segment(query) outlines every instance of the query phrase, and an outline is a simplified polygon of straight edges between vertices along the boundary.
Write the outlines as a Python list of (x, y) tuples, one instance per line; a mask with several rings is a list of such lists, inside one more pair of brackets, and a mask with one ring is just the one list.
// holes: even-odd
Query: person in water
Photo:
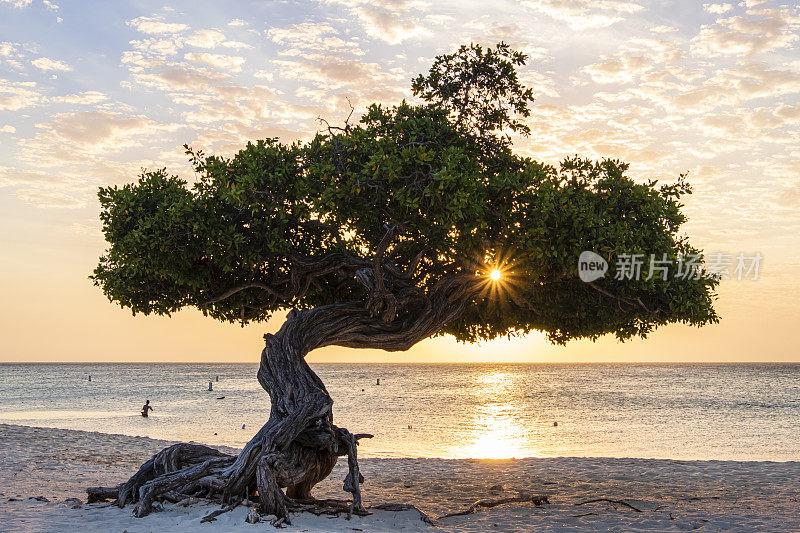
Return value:
[(149, 398), (144, 405), (142, 409), (141, 416), (144, 417), (148, 417), (148, 412), (153, 410), (153, 409), (150, 405)]

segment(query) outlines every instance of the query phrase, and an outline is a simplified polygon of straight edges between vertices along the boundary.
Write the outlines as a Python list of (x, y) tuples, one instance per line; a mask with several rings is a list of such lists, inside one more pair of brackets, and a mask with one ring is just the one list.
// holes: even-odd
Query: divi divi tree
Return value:
[(278, 332), (266, 335), (257, 378), (271, 399), (270, 417), (236, 457), (200, 445), (175, 445), (154, 456), (130, 480), (109, 492), (119, 504), (136, 503), (135, 515), (146, 515), (156, 500), (202, 496), (232, 504), (249, 499), (260, 501), (260, 511), (288, 521), (291, 508), (312, 501), (311, 487), (329, 475), (339, 456), (347, 456), (349, 467), (343, 490), (351, 492), (350, 511), (363, 513), (356, 445), (365, 436), (334, 425), (331, 396), (304, 359), (311, 350), (326, 346), (404, 351), (426, 338), (448, 334), (465, 343), (539, 330), (556, 343), (614, 333), (620, 339), (646, 335), (661, 325), (677, 322), (698, 326), (718, 321), (712, 306), (717, 279), (696, 259), (690, 275), (612, 276), (584, 283), (578, 275), (578, 256), (591, 250), (614, 266), (619, 258), (639, 253), (676, 264), (699, 253), (679, 230), (685, 220), (680, 197), (692, 191), (682, 177), (670, 185), (628, 178), (628, 165), (614, 160), (592, 161), (574, 157), (554, 167), (514, 153), (511, 136), (527, 136), (532, 93), (516, 76), (526, 57), (500, 42), (496, 47), (464, 46), (452, 54), (437, 57), (427, 76), (421, 75), (411, 83), (417, 104), (370, 105), (358, 122), (326, 127), (310, 141), (285, 144), (274, 138), (249, 143), (231, 158), (207, 155), (186, 147), (197, 177), (190, 183), (163, 170), (145, 171), (134, 184), (101, 188), (99, 194), (104, 235), (109, 244), (92, 277), (110, 300), (136, 313), (168, 315), (189, 306), (216, 320), (244, 323), (268, 321), (274, 314), (289, 311)]

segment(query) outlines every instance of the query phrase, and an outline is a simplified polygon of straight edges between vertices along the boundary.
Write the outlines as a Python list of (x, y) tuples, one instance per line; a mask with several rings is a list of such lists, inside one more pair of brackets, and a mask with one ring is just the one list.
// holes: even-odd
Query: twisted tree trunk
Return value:
[(313, 310), (290, 313), (285, 323), (278, 333), (265, 335), (266, 346), (263, 350), (257, 378), (271, 398), (271, 411), (269, 420), (242, 450), (233, 464), (225, 470), (224, 475), (228, 481), (225, 494), (226, 501), (252, 494), (252, 488), (257, 488), (262, 512), (286, 518), (286, 507), (282, 488), (287, 488), (286, 497), (299, 500), (310, 500), (312, 487), (329, 475), (340, 455), (348, 455), (351, 466), (343, 489), (353, 494), (352, 512), (366, 513), (361, 504), (359, 484), (364, 481), (358, 470), (355, 447), (358, 439), (370, 435), (353, 435), (348, 431), (333, 424), (332, 408), (333, 402), (322, 382), (305, 361), (305, 355), (312, 349), (325, 343), (324, 335), (334, 333), (323, 328), (327, 307)]
[[(348, 472), (342, 488), (353, 495), (347, 512), (369, 514), (362, 505), (360, 486), (364, 479), (359, 470), (356, 447), (359, 439), (372, 437), (367, 434), (354, 434), (333, 424), (332, 400), (322, 382), (304, 360), (310, 350), (329, 345), (378, 348), (391, 351), (405, 350), (432, 334), (462, 312), (468, 299), (477, 289), (471, 285), (468, 291), (459, 279), (448, 279), (437, 284), (436, 290), (410, 308), (410, 298), (399, 297), (376, 291), (368, 302), (358, 301), (330, 305), (302, 311), (292, 310), (277, 334), (266, 334), (257, 378), (271, 398), (270, 418), (236, 457), (199, 445), (176, 443), (152, 457), (126, 483), (114, 488), (95, 487), (88, 490), (90, 501), (116, 496), (119, 507), (135, 502), (134, 515), (144, 516), (151, 512), (156, 500), (179, 501), (184, 498), (203, 497), (228, 504), (228, 509), (247, 499), (258, 499), (260, 513), (275, 515), (278, 521), (289, 523), (289, 510), (293, 507), (302, 508), (313, 502), (311, 488), (330, 474), (339, 456), (348, 456)], [(397, 310), (406, 307), (398, 316)]]
[(259, 499), (261, 514), (271, 514), (289, 523), (288, 511), (291, 500), (310, 501), (312, 487), (328, 476), (341, 455), (348, 455), (349, 471), (344, 483), (344, 490), (353, 494), (349, 511), (358, 514), (368, 514), (361, 502), (360, 484), (364, 480), (359, 471), (356, 453), (358, 439), (372, 436), (367, 434), (355, 435), (333, 424), (332, 409), (333, 402), (323, 383), (303, 359), (309, 350), (326, 343), (324, 322), (329, 320), (333, 307), (299, 312), (292, 311), (278, 334), (265, 334), (266, 346), (263, 350), (257, 378), (272, 400), (270, 418), (235, 458), (208, 447), (188, 444), (173, 445), (155, 455), (127, 482), (111, 490), (103, 488), (89, 488), (90, 500), (115, 495), (119, 506), (135, 503), (134, 515), (143, 517), (151, 512), (155, 501), (164, 499), (173, 501), (198, 495), (233, 505), (246, 499)]

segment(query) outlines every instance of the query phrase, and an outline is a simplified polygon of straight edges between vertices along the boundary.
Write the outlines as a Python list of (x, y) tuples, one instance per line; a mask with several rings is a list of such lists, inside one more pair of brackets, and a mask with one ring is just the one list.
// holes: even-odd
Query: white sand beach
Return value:
[[(361, 459), (365, 505), (410, 502), (434, 519), (435, 525), (425, 524), (415, 510), (397, 512), (376, 510), (371, 516), (351, 518), (294, 514), (288, 531), (571, 531), (580, 530), (639, 531), (800, 531), (800, 462), (751, 462), (589, 458), (537, 458), (498, 460), (392, 459)], [(170, 443), (146, 438), (0, 424), (0, 531), (97, 532), (274, 531), (270, 523), (245, 524), (248, 508), (244, 506), (218, 516), (215, 522), (201, 524), (201, 519), (220, 506), (203, 501), (187, 507), (165, 504), (163, 510), (141, 519), (133, 518), (131, 505), (123, 509), (107, 504), (77, 504), (68, 498), (86, 500), (85, 487), (101, 485), (111, 486), (127, 479), (148, 457)], [(509, 504), (481, 510), (467, 516), (436, 518), (445, 514), (466, 509), (477, 500), (514, 496), (521, 492), (547, 495), (550, 503), (538, 507), (528, 503)], [(345, 474), (342, 460), (330, 477), (314, 490), (317, 497), (344, 497), (340, 486)], [(603, 501), (580, 503), (597, 499), (618, 500), (625, 504)]]

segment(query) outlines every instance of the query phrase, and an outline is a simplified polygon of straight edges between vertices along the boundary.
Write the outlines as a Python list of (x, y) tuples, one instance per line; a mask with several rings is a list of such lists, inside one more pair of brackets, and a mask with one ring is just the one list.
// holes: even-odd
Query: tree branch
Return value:
[[(351, 275), (358, 269), (370, 265), (368, 261), (343, 253), (333, 253), (319, 258), (307, 258), (296, 255), (288, 255), (284, 258), (291, 266), (288, 277), (268, 282), (257, 280), (244, 282), (231, 288), (221, 294), (206, 299), (197, 304), (198, 307), (206, 307), (229, 298), (242, 291), (253, 288), (261, 289), (276, 298), (288, 302), (301, 299), (315, 279), (342, 270), (346, 275)], [(255, 309), (260, 306), (248, 306)]]
[(604, 295), (616, 300), (620, 303), (624, 303), (633, 307), (638, 306), (645, 310), (647, 313), (651, 313), (656, 314), (658, 310), (651, 312), (649, 308), (641, 301), (641, 298), (637, 298), (633, 300), (626, 298), (620, 297), (600, 287), (594, 282), (588, 282), (587, 285)]
[(268, 292), (270, 294), (285, 299), (291, 295), (281, 293), (275, 290), (267, 284), (258, 282), (253, 282), (247, 283), (232, 288), (217, 296), (204, 301), (199, 304), (200, 307), (204, 307), (224, 300), (244, 290), (252, 288), (258, 288)]
[(373, 267), (375, 278), (375, 289), (379, 294), (383, 294), (385, 290), (381, 268), (383, 257), (388, 246), (397, 229), (397, 225), (387, 225), (385, 234), (379, 243), (373, 259)]

